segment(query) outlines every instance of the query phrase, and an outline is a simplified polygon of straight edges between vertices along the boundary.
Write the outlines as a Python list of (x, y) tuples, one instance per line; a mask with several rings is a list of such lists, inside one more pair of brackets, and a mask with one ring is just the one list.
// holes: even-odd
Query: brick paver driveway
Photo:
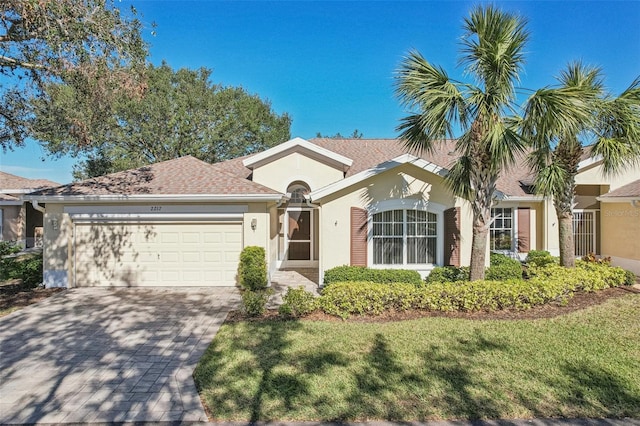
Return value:
[(238, 307), (239, 295), (235, 288), (153, 289), (72, 289), (0, 319), (0, 423), (135, 421), (207, 421), (192, 378), (193, 369), (230, 310)]

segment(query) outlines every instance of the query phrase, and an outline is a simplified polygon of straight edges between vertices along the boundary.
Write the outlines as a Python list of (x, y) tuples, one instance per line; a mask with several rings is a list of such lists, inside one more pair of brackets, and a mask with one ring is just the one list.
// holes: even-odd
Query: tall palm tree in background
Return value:
[(618, 98), (604, 91), (600, 69), (586, 66), (580, 63), (572, 63), (560, 74), (558, 87), (547, 87), (536, 91), (526, 102), (521, 124), (522, 134), (531, 144), (530, 164), (536, 176), (535, 183), (536, 192), (553, 198), (559, 226), (560, 258), (561, 265), (572, 268), (575, 264), (575, 252), (573, 228), (573, 213), (575, 182), (579, 164), (585, 151), (581, 141), (594, 138), (594, 143), (589, 149), (591, 158), (602, 159), (604, 172), (610, 176), (640, 160), (640, 78), (635, 80)]
[(404, 107), (414, 112), (402, 119), (397, 129), (409, 149), (433, 151), (443, 138), (454, 137), (454, 131), (458, 126), (463, 133), (457, 140), (455, 149), (458, 159), (451, 169), (446, 179), (452, 191), (470, 202), (473, 214), (473, 233), (470, 270), (470, 280), (484, 279), (486, 249), (491, 219), (491, 209), (496, 189), (496, 182), (502, 170), (514, 163), (516, 155), (524, 151), (525, 144), (513, 125), (515, 121), (511, 116), (515, 110), (515, 87), (524, 62), (524, 48), (528, 39), (525, 20), (515, 15), (504, 12), (492, 6), (474, 8), (465, 20), (460, 63), (474, 83), (454, 82), (441, 67), (433, 66), (418, 51), (410, 52), (401, 64), (396, 77), (396, 93)]

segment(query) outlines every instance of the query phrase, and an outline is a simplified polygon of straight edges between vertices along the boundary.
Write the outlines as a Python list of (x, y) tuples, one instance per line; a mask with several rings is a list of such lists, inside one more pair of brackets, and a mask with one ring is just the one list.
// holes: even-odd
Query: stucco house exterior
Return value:
[(30, 179), (0, 171), (0, 241), (13, 241), (25, 248), (33, 247), (42, 243), (42, 235), (43, 215), (29, 203), (25, 202), (21, 199), (22, 195), (45, 188), (58, 186), (61, 184), (44, 179)]
[[(444, 141), (437, 153), (408, 152), (401, 141), (390, 139), (293, 139), (260, 153), (211, 165), (190, 156), (29, 194), (24, 200), (46, 204), (44, 243), (44, 274), (46, 286), (214, 286), (235, 285), (238, 256), (243, 246), (258, 245), (266, 249), (270, 275), (283, 268), (311, 268), (317, 270), (321, 283), (323, 271), (339, 265), (364, 265), (376, 268), (412, 268), (426, 275), (435, 265), (467, 265), (470, 259), (472, 233), (470, 204), (449, 192), (443, 180), (455, 158), (453, 154), (455, 141)], [(505, 251), (523, 258), (530, 249), (543, 249), (558, 254), (557, 219), (551, 202), (531, 192), (531, 175), (522, 157), (517, 165), (506, 171), (497, 182), (498, 200), (493, 212), (495, 218), (490, 233), (488, 250)], [(637, 168), (608, 181), (602, 177), (598, 160), (586, 157), (580, 166), (577, 191), (576, 249), (599, 253), (609, 249), (601, 222), (605, 195), (637, 179), (640, 173)]]

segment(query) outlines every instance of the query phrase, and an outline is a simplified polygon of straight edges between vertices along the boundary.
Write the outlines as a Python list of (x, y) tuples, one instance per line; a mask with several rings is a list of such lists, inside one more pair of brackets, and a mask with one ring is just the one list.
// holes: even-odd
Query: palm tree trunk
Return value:
[(562, 190), (555, 194), (554, 201), (559, 229), (559, 242), (560, 264), (565, 267), (571, 268), (575, 266), (575, 252), (573, 228), (573, 203), (574, 177), (570, 176), (566, 181)]
[(480, 223), (479, 224), (474, 220), (471, 255), (470, 266), (470, 281), (483, 280), (485, 276), (486, 249), (487, 245), (488, 229), (484, 224)]
[(575, 266), (575, 251), (573, 231), (573, 214), (571, 211), (567, 212), (562, 212), (558, 211), (559, 234), (560, 264), (565, 267), (571, 268)]

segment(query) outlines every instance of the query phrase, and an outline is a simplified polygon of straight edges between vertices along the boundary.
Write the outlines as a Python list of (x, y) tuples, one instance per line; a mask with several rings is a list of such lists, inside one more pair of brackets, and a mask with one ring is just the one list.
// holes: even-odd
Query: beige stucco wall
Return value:
[(323, 271), (336, 266), (348, 264), (350, 260), (350, 207), (357, 207), (369, 210), (378, 202), (394, 199), (403, 199), (414, 201), (421, 199), (442, 205), (446, 208), (453, 207), (455, 203), (454, 197), (444, 186), (443, 179), (439, 176), (407, 164), (385, 172), (330, 195), (321, 200), (320, 234), (320, 266)]
[[(586, 168), (576, 176), (576, 185), (601, 185), (608, 186), (609, 190), (613, 190), (636, 180), (640, 177), (640, 165), (633, 167), (628, 167), (620, 173), (610, 176), (604, 176), (601, 165)], [(605, 193), (606, 191), (600, 192)]]
[[(73, 256), (73, 224), (69, 214), (64, 213), (64, 208), (74, 206), (86, 206), (86, 204), (66, 204), (48, 203), (44, 217), (44, 232), (43, 239), (44, 255), (43, 264), (45, 284), (50, 287), (57, 286), (65, 286), (73, 282), (73, 265), (71, 260)], [(269, 236), (270, 222), (269, 208), (266, 202), (244, 204), (232, 203), (233, 206), (247, 205), (247, 212), (243, 214), (243, 246), (257, 245), (265, 248), (266, 253), (271, 253), (271, 244)], [(95, 207), (96, 211), (115, 206), (126, 206), (126, 204), (102, 204)], [(162, 203), (163, 206), (189, 206), (189, 204), (179, 203)], [(157, 206), (159, 203), (136, 203), (135, 206)], [(256, 224), (255, 229), (252, 229), (251, 223), (255, 218)], [(216, 206), (225, 205), (220, 203), (214, 204), (205, 204), (206, 205)], [(202, 203), (192, 204), (202, 206)], [(267, 259), (268, 263), (270, 259), (268, 255)], [(178, 222), (186, 222), (182, 220)]]
[(6, 241), (20, 241), (24, 240), (24, 208), (20, 205), (6, 205), (1, 207), (3, 211), (2, 219), (3, 223), (2, 230), (2, 239)]
[(640, 208), (636, 208), (630, 202), (624, 203), (601, 203), (601, 229), (602, 233), (601, 246), (602, 256), (611, 256), (613, 263), (631, 270), (640, 276)]
[(309, 185), (311, 190), (317, 189), (342, 179), (344, 175), (342, 171), (316, 160), (299, 153), (292, 153), (290, 154), (254, 169), (253, 172), (253, 181), (273, 189), (280, 192), (285, 193), (289, 185), (295, 181), (302, 181)]

